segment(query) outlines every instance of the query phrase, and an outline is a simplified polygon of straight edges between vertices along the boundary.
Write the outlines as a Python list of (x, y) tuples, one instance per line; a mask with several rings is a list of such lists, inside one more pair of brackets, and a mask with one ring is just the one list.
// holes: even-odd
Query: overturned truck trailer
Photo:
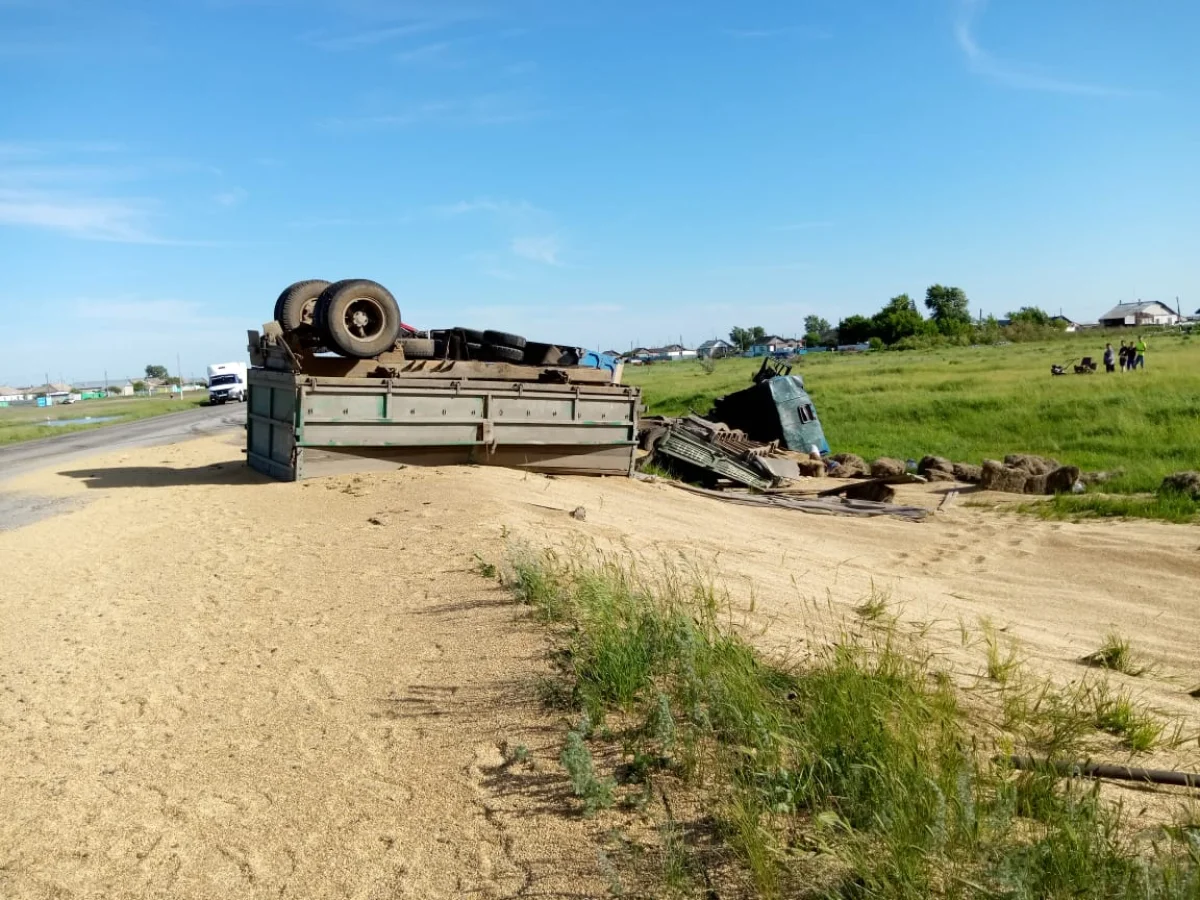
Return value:
[(278, 479), (295, 480), (332, 474), (381, 470), (409, 465), (482, 464), (549, 472), (627, 475), (632, 471), (636, 450), (639, 390), (619, 384), (615, 373), (594, 369), (547, 367), (454, 360), (406, 360), (396, 353), (358, 361), (324, 357), (300, 358), (279, 337), (251, 332), (247, 440), (248, 463), (255, 469)]

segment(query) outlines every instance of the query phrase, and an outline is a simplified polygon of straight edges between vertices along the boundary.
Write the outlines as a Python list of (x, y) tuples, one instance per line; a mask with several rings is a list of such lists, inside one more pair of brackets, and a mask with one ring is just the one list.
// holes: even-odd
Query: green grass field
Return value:
[[(1148, 336), (1147, 368), (1132, 373), (1050, 376), (1050, 365), (1087, 355), (1100, 359), (1107, 336), (1093, 332), (1045, 343), (851, 355), (815, 354), (796, 365), (815, 401), (832, 451), (857, 453), (870, 460), (882, 456), (919, 460), (926, 453), (974, 463), (1020, 451), (1046, 455), (1087, 470), (1125, 472), (1104, 489), (1124, 493), (1155, 490), (1167, 473), (1200, 469), (1200, 338), (1163, 334)], [(694, 361), (625, 368), (625, 382), (642, 387), (650, 413), (672, 415), (707, 411), (714, 397), (746, 387), (760, 360), (740, 359), (720, 360), (710, 375)]]
[[(186, 394), (180, 399), (172, 396), (128, 397), (81, 401), (76, 403), (42, 408), (30, 406), (0, 407), (0, 446), (117, 424), (196, 408), (207, 403), (207, 391), (199, 391)], [(96, 418), (116, 417), (106, 421), (89, 423), (85, 422), (62, 425), (51, 425), (46, 422), (67, 419), (80, 419), (85, 417)]]

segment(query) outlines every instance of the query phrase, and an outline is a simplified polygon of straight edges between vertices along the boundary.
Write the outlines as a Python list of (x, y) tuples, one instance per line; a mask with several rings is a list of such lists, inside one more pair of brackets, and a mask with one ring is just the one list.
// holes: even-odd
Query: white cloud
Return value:
[(961, 0), (958, 19), (954, 29), (955, 38), (971, 70), (977, 74), (999, 84), (1018, 89), (1067, 94), (1111, 97), (1134, 96), (1137, 92), (1115, 87), (1066, 80), (1038, 71), (1035, 67), (998, 59), (980, 46), (975, 38), (974, 25), (986, 5), (986, 0)]
[(31, 191), (0, 189), (0, 223), (46, 229), (85, 239), (137, 243), (154, 243), (159, 240), (145, 228), (147, 213), (144, 207), (135, 201), (119, 199), (91, 198)]
[(561, 248), (559, 239), (553, 235), (541, 235), (539, 236), (523, 236), (513, 238), (510, 245), (511, 250), (515, 255), (524, 259), (552, 266), (562, 265), (559, 259)]
[(217, 193), (214, 197), (215, 202), (222, 206), (229, 207), (235, 206), (245, 201), (248, 196), (248, 192), (244, 189), (240, 187), (232, 187), (234, 188)]

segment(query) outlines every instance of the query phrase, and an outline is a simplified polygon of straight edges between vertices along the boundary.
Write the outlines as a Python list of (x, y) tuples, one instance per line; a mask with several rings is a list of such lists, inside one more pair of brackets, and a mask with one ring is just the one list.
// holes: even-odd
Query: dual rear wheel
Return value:
[(298, 332), (315, 336), (320, 343), (345, 356), (356, 358), (372, 358), (392, 348), (401, 334), (401, 311), (393, 295), (379, 283), (365, 279), (349, 279), (333, 283), (321, 280), (307, 280), (295, 283), (283, 291), (275, 304), (275, 317), (285, 333)]

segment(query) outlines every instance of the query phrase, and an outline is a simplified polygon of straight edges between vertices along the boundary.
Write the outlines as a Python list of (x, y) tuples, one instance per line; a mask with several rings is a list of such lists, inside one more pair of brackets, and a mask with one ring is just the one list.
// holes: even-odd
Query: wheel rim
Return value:
[(382, 305), (373, 298), (359, 297), (351, 300), (346, 304), (343, 319), (348, 334), (357, 340), (366, 341), (372, 340), (383, 334), (386, 318)]

